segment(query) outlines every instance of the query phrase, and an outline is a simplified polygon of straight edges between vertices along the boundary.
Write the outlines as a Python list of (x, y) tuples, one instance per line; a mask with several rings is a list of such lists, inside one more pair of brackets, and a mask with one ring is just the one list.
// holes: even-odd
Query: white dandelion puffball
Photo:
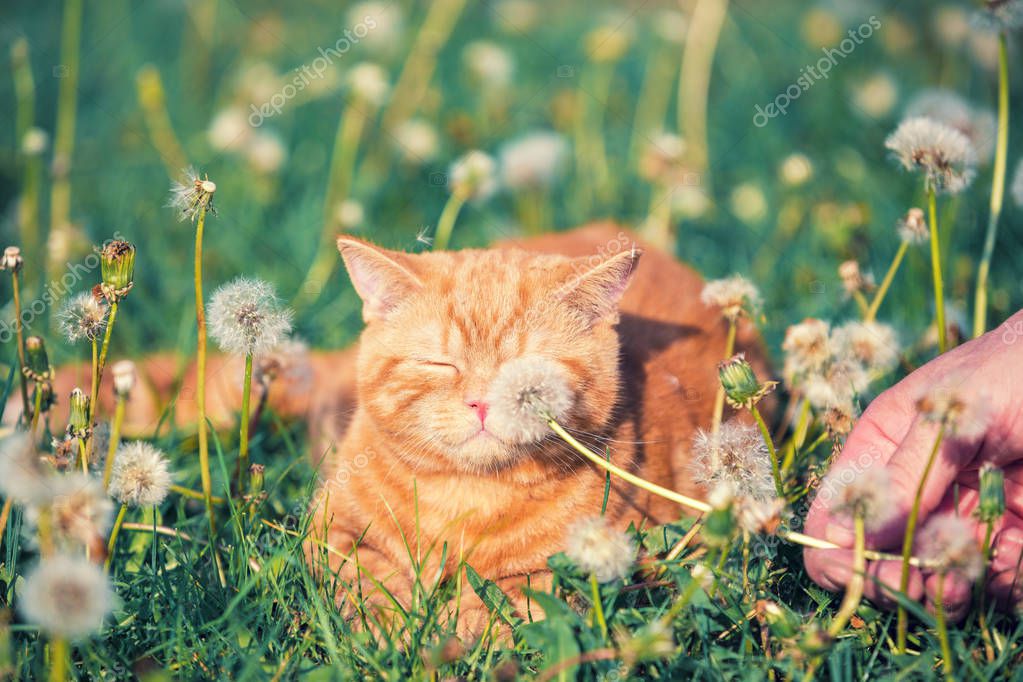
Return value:
[(453, 162), (448, 173), (448, 182), (451, 192), (467, 200), (483, 201), (493, 195), (497, 189), (498, 185), (496, 177), (496, 163), (490, 155), (478, 150), (472, 150)]
[(513, 190), (525, 188), (543, 187), (551, 185), (560, 175), (564, 168), (568, 153), (568, 146), (563, 135), (547, 131), (539, 131), (527, 134), (504, 145), (499, 154), (501, 179), (505, 186)]
[(768, 448), (758, 427), (733, 419), (721, 425), (717, 435), (699, 429), (693, 440), (693, 456), (690, 468), (693, 481), (709, 490), (717, 490), (722, 484), (736, 495), (762, 501), (772, 499), (776, 493), (770, 462)]
[(347, 73), (346, 83), (352, 96), (361, 101), (377, 106), (381, 105), (389, 94), (390, 86), (386, 70), (378, 64), (367, 62), (362, 62), (353, 66)]
[(897, 510), (892, 503), (894, 496), (890, 476), (887, 469), (879, 464), (864, 468), (854, 463), (829, 472), (821, 487), (820, 496), (828, 503), (832, 513), (852, 518), (856, 515), (861, 515), (867, 530), (877, 530), (894, 517)]
[(102, 628), (104, 619), (113, 608), (114, 594), (107, 577), (101, 568), (82, 557), (58, 554), (45, 559), (27, 576), (18, 596), (19, 610), (26, 620), (38, 626), (51, 635), (73, 639), (78, 639), (97, 632)]
[(82, 292), (65, 301), (58, 314), (58, 320), (61, 331), (71, 344), (83, 340), (93, 341), (101, 336), (106, 326), (108, 307), (104, 300), (99, 299), (90, 292)]
[(53, 497), (45, 509), (35, 507), (27, 509), (26, 518), (34, 525), (38, 525), (43, 513), (47, 513), (54, 536), (62, 544), (73, 546), (88, 546), (98, 538), (104, 538), (113, 524), (113, 504), (104, 491), (100, 480), (88, 474), (77, 471), (66, 474), (52, 474), (47, 481)]
[(953, 573), (971, 582), (979, 578), (984, 568), (983, 557), (980, 546), (975, 537), (971, 521), (954, 514), (942, 514), (930, 518), (920, 532), (917, 540), (920, 558), (933, 565), (941, 573)]
[(438, 133), (435, 127), (424, 119), (415, 118), (404, 121), (394, 129), (394, 148), (404, 164), (418, 165), (433, 161), (436, 157), (440, 146)]
[(31, 438), (26, 433), (19, 433), (4, 440), (0, 445), (0, 493), (6, 499), (10, 499), (19, 504), (29, 506), (47, 504), (54, 492), (48, 482), (48, 473), (45, 469)]
[(219, 151), (236, 151), (245, 147), (251, 136), (254, 129), (249, 125), (245, 110), (239, 107), (232, 106), (217, 113), (207, 128), (207, 140), (213, 148)]
[(224, 352), (243, 356), (261, 354), (271, 350), (280, 344), (291, 331), (291, 310), (281, 307), (272, 285), (261, 280), (242, 277), (217, 289), (211, 298), (207, 314), (210, 334)]
[(883, 374), (893, 369), (897, 366), (901, 351), (896, 333), (891, 326), (881, 323), (852, 321), (832, 330), (831, 345), (836, 355), (851, 358), (863, 364), (868, 371)]
[(731, 277), (707, 282), (701, 292), (701, 301), (708, 306), (717, 306), (721, 308), (725, 317), (729, 319), (735, 319), (744, 314), (753, 314), (759, 309), (761, 300), (759, 292), (755, 285), (742, 276), (736, 275)]
[(359, 46), (380, 52), (391, 52), (400, 44), (403, 30), (404, 19), (401, 7), (395, 2), (368, 1), (352, 5), (347, 14), (347, 25), (356, 30), (360, 26), (365, 27), (365, 35), (359, 39)]
[(785, 356), (783, 374), (790, 383), (806, 373), (820, 371), (831, 358), (830, 335), (830, 327), (828, 323), (817, 318), (808, 318), (802, 322), (788, 327), (782, 346)]
[(927, 117), (957, 130), (967, 137), (973, 146), (979, 163), (984, 164), (988, 163), (994, 155), (997, 133), (997, 118), (991, 110), (975, 106), (953, 91), (939, 88), (929, 88), (918, 93), (906, 107), (906, 117)]
[(168, 467), (168, 462), (161, 451), (149, 444), (141, 441), (136, 441), (120, 446), (115, 455), (108, 492), (118, 502), (132, 506), (146, 507), (159, 505), (166, 498), (172, 482)]
[(896, 157), (906, 170), (923, 172), (929, 186), (938, 192), (957, 193), (969, 186), (975, 174), (976, 152), (968, 137), (956, 129), (927, 117), (906, 118), (887, 139), (885, 145)]
[(273, 132), (260, 129), (255, 132), (245, 148), (245, 156), (254, 169), (266, 175), (278, 171), (287, 159), (288, 154), (286, 146), (278, 134)]
[(566, 542), (565, 554), (583, 571), (593, 576), (598, 582), (604, 583), (628, 577), (635, 561), (638, 547), (628, 534), (611, 528), (604, 517), (583, 518), (570, 528)]
[(488, 89), (493, 89), (505, 87), (510, 83), (515, 71), (515, 62), (510, 53), (504, 48), (490, 41), (481, 40), (467, 44), (462, 53), (463, 63), (474, 80), (480, 85)]
[(531, 442), (540, 440), (549, 433), (547, 418), (560, 419), (568, 413), (573, 404), (573, 395), (564, 369), (554, 361), (535, 356), (528, 356), (507, 362), (499, 369), (488, 394), (490, 421), (498, 431), (519, 442)]

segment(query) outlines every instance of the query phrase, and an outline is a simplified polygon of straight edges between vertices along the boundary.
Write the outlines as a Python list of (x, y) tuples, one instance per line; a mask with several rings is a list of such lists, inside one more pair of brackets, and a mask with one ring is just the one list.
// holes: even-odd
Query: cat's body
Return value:
[[(313, 501), (313, 537), (333, 550), (320, 552), (344, 580), (358, 585), (368, 603), (388, 605), (368, 575), (383, 583), (400, 602), (410, 599), (414, 562), (423, 561), (422, 576), (436, 577), (442, 553), (447, 574), (463, 559), (510, 594), (521, 610), (519, 588), (528, 580), (542, 586), (548, 556), (563, 549), (568, 528), (581, 518), (600, 514), (606, 475), (558, 440), (541, 438), (490, 402), (495, 375), (522, 356), (555, 367), (573, 401), (560, 420), (595, 451), (608, 452), (613, 462), (651, 481), (684, 493), (699, 494), (689, 475), (689, 453), (696, 428), (709, 426), (717, 386), (716, 365), (725, 349), (726, 326), (719, 312), (700, 302), (701, 279), (696, 273), (659, 252), (647, 250), (637, 268), (634, 237), (613, 224), (601, 224), (484, 251), (399, 254), (345, 238), (339, 245), (369, 320), (357, 350), (309, 355), (310, 371), (273, 385), (270, 399), (277, 410), (309, 418), (314, 462), (322, 458), (320, 486)], [(616, 526), (654, 524), (678, 518), (677, 506), (613, 479), (605, 516)], [(210, 369), (212, 418), (228, 418), (237, 403), (239, 367), (234, 361), (213, 360)], [(489, 616), (472, 590), (464, 588), (459, 609), (461, 630), (477, 631)], [(152, 399), (142, 395), (128, 412), (132, 431), (155, 423)], [(145, 367), (158, 394), (174, 372), (171, 360), (156, 358)], [(759, 345), (745, 327), (736, 344), (759, 365)], [(187, 382), (178, 400), (178, 420), (190, 419), (193, 394)], [(350, 554), (356, 541), (361, 583)]]

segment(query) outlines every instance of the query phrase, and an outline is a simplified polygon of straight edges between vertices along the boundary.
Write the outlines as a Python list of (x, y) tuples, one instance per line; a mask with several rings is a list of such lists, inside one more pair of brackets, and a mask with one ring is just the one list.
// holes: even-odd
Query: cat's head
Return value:
[(547, 449), (541, 443), (550, 433), (544, 419), (536, 414), (537, 405), (567, 427), (593, 433), (610, 419), (617, 398), (619, 342), (614, 326), (618, 319), (617, 306), (638, 260), (638, 251), (624, 251), (608, 258), (572, 258), (513, 250), (480, 250), (410, 254), (386, 250), (353, 238), (340, 237), (337, 244), (356, 290), (362, 299), (366, 327), (360, 339), (358, 401), (376, 427), (396, 448), (398, 454), (418, 468), (437, 471), (493, 472), (527, 458), (543, 458)]

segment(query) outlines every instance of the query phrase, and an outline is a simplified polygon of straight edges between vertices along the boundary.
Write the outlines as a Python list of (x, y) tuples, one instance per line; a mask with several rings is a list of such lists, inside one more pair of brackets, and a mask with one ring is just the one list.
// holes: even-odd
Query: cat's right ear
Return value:
[(383, 320), (404, 298), (422, 287), (422, 282), (402, 262), (403, 254), (386, 250), (347, 236), (337, 238), (337, 245), (353, 285), (363, 302), (363, 320), (368, 323), (375, 320)]

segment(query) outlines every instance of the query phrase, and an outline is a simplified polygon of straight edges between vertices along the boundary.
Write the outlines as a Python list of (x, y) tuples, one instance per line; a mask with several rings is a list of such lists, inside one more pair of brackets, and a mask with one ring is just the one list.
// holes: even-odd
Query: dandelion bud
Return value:
[(163, 502), (169, 491), (171, 484), (171, 476), (168, 469), (168, 462), (161, 451), (149, 444), (141, 441), (135, 441), (121, 446), (116, 453), (108, 490), (111, 497), (123, 504), (142, 507), (156, 506)]
[(38, 336), (30, 336), (25, 339), (26, 365), (24, 372), (27, 377), (38, 383), (53, 381), (53, 371), (49, 362), (44, 340)]
[(106, 243), (100, 253), (102, 279), (101, 290), (106, 299), (111, 303), (115, 303), (124, 298), (133, 286), (133, 278), (136, 254), (136, 247), (127, 241), (119, 240), (113, 240)]
[(771, 381), (760, 384), (749, 362), (745, 360), (744, 354), (740, 353), (727, 360), (720, 363), (718, 368), (720, 381), (725, 391), (726, 398), (729, 404), (737, 408), (742, 407), (751, 408), (757, 404), (762, 398), (773, 390), (777, 382)]
[(265, 479), (265, 467), (261, 464), (252, 464), (249, 469), (250, 494), (253, 499), (257, 498), (263, 491)]
[(467, 153), (458, 159), (451, 165), (448, 175), (449, 186), (451, 193), (465, 200), (482, 201), (490, 197), (497, 189), (496, 170), (496, 162), (492, 157), (482, 151), (474, 150)]
[(637, 546), (629, 535), (610, 527), (604, 517), (583, 518), (570, 529), (565, 550), (567, 556), (584, 572), (592, 575), (599, 582), (609, 582), (629, 576), (637, 554)]
[(904, 242), (911, 244), (918, 244), (927, 242), (929, 238), (929, 228), (922, 209), (914, 207), (909, 209), (906, 215), (897, 222), (897, 229), (900, 239)]
[(118, 398), (127, 399), (135, 385), (136, 381), (136, 368), (134, 362), (127, 360), (123, 360), (116, 363), (112, 366), (112, 372), (115, 394)]
[(10, 246), (5, 248), (1, 263), (0, 268), (17, 272), (22, 268), (23, 261), (20, 248), (16, 246)]
[(1006, 511), (1005, 478), (1003, 470), (986, 462), (981, 468), (979, 474), (979, 503), (976, 513), (978, 518), (987, 523), (991, 523), (1002, 517)]
[(88, 433), (89, 423), (89, 417), (90, 397), (79, 388), (76, 388), (71, 392), (69, 401), (70, 411), (68, 430), (69, 434), (78, 437), (85, 437)]
[(114, 595), (108, 579), (103, 570), (83, 557), (76, 557), (64, 554), (58, 554), (41, 561), (38, 567), (26, 577), (20, 594), (19, 607), (24, 618), (53, 636), (76, 638), (87, 636), (101, 629), (105, 618), (113, 607)]
[(812, 623), (805, 628), (803, 636), (798, 645), (799, 650), (808, 658), (815, 658), (827, 652), (832, 643), (832, 637), (816, 623)]
[(797, 617), (784, 609), (775, 602), (767, 600), (761, 600), (756, 603), (756, 608), (768, 625), (772, 634), (780, 638), (792, 638), (800, 631), (800, 623)]

